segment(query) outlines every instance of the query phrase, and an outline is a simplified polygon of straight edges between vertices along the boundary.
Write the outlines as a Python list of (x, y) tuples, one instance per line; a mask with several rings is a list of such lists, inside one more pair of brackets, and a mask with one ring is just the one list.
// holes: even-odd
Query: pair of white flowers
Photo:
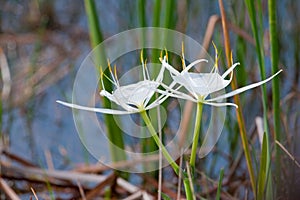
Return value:
[[(114, 70), (114, 74), (109, 64), (109, 68), (111, 75), (111, 79), (101, 72), (102, 91), (99, 93), (124, 109), (123, 110), (119, 110), (104, 108), (96, 108), (73, 104), (61, 101), (56, 101), (63, 105), (77, 109), (108, 114), (113, 114), (117, 115), (137, 113), (154, 108), (162, 103), (169, 97), (173, 97), (193, 101), (193, 102), (206, 104), (214, 106), (233, 106), (237, 108), (236, 104), (219, 101), (233, 96), (261, 85), (269, 81), (281, 72), (281, 70), (265, 80), (243, 87), (222, 95), (212, 98), (207, 98), (213, 93), (219, 91), (227, 87), (232, 80), (233, 75), (233, 71), (240, 63), (235, 63), (226, 71), (221, 76), (219, 73), (217, 63), (217, 55), (214, 67), (210, 73), (203, 73), (189, 72), (190, 69), (200, 62), (208, 62), (207, 60), (201, 59), (195, 61), (186, 66), (185, 67), (184, 55), (182, 56), (183, 70), (179, 72), (167, 62), (167, 56), (160, 59), (162, 66), (156, 79), (151, 80), (146, 65), (141, 55), (144, 80), (140, 81), (136, 83), (123, 86), (120, 86), (116, 72), (116, 67)], [(104, 76), (110, 80), (114, 85), (116, 89), (110, 93), (111, 92), (106, 91), (103, 82), (103, 78)], [(173, 80), (173, 82), (169, 85), (164, 84), (163, 80), (165, 69), (168, 70)], [(161, 95), (152, 102), (149, 102), (155, 93), (159, 93)], [(187, 94), (178, 90), (183, 86), (188, 92)], [(165, 90), (158, 89), (161, 85)], [(225, 78), (229, 75), (229, 79)]]

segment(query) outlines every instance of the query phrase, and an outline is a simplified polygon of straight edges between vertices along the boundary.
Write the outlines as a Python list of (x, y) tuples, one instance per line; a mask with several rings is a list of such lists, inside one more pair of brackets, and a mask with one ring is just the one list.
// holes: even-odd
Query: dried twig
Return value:
[(33, 188), (31, 186), (31, 190), (36, 200), (38, 200), (38, 198)]
[(289, 153), (289, 152), (279, 141), (275, 140), (276, 144), (285, 152), (296, 165), (299, 169), (300, 168), (300, 164), (299, 163), (291, 153)]
[(157, 161), (159, 159), (159, 155), (152, 155), (148, 156), (142, 157), (138, 159), (134, 159), (125, 161), (120, 161), (112, 163), (105, 165), (99, 163), (92, 165), (80, 167), (75, 169), (74, 171), (78, 172), (89, 173), (97, 173), (102, 172), (106, 170), (108, 170), (112, 168), (116, 169), (129, 167), (131, 166), (135, 166), (139, 163), (145, 163), (153, 161)]
[(93, 189), (86, 194), (86, 200), (92, 199), (102, 191), (104, 187), (108, 185), (112, 185), (115, 181), (116, 179), (116, 175), (113, 173), (107, 177), (104, 181), (100, 183)]
[(12, 189), (5, 181), (5, 180), (0, 177), (0, 188), (2, 188), (5, 193), (10, 199), (15, 200), (20, 200), (20, 198), (18, 196)]
[(11, 81), (11, 77), (9, 68), (6, 57), (1, 47), (0, 48), (0, 68), (2, 77), (3, 85), (1, 97), (3, 101), (6, 101), (8, 98), (11, 90), (11, 86), (12, 82)]

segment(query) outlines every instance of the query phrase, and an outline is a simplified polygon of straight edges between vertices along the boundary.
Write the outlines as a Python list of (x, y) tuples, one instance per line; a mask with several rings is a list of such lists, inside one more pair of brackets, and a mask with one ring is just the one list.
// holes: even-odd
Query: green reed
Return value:
[[(101, 32), (100, 25), (98, 18), (98, 15), (96, 9), (96, 5), (94, 1), (95, 0), (84, 0), (87, 17), (88, 19), (90, 37), (91, 45), (92, 48), (94, 48), (103, 41), (103, 37)], [(124, 149), (123, 135), (120, 129), (114, 120), (113, 116), (111, 115), (104, 115), (105, 121), (105, 125), (106, 123), (108, 133), (108, 137), (112, 143), (119, 147), (119, 148)], [(117, 161), (126, 160), (126, 156), (124, 152), (122, 151), (115, 151), (113, 147), (114, 146), (110, 146), (111, 150), (111, 155), (112, 161)], [(102, 49), (96, 54), (99, 55), (98, 59), (96, 62), (97, 64), (107, 60), (104, 49)], [(105, 80), (104, 79), (104, 83), (106, 87), (106, 90), (112, 90), (113, 86), (112, 85), (109, 81)], [(110, 102), (107, 98), (103, 98), (103, 103), (104, 107), (110, 107)], [(95, 66), (98, 67), (100, 66)]]
[[(240, 99), (238, 95), (234, 95), (234, 101), (239, 107), (236, 111), (238, 124), (239, 126), (241, 139), (244, 152), (248, 169), (251, 184), (253, 191), (255, 191), (256, 185), (255, 176), (250, 152), (244, 120), (242, 112), (242, 108), (240, 103)], [(227, 63), (228, 67), (229, 67), (233, 64), (232, 61), (230, 53), (231, 52), (230, 41), (227, 25), (226, 15), (224, 7), (223, 2), (222, 0), (219, 0), (219, 4), (221, 12), (222, 20), (223, 33), (224, 37), (225, 51)], [(235, 76), (231, 82), (231, 86), (233, 90), (237, 88), (237, 82)]]
[[(261, 160), (260, 167), (258, 175), (258, 185), (256, 193), (257, 193), (257, 199), (262, 199), (266, 198), (265, 193), (269, 196), (271, 195), (272, 185), (272, 181), (271, 177), (272, 177), (270, 170), (270, 164), (271, 160), (270, 156), (271, 154), (269, 145), (269, 131), (268, 127), (267, 108), (267, 92), (266, 87), (264, 84), (262, 88), (263, 116), (264, 122), (264, 129), (265, 133), (262, 151), (261, 156), (266, 160)], [(258, 59), (259, 67), (260, 69), (261, 79), (266, 79), (265, 64), (265, 56), (263, 42), (263, 20), (261, 2), (260, 0), (256, 3), (256, 8), (253, 0), (246, 0), (245, 1), (249, 16), (252, 30), (254, 36), (256, 47), (256, 52)]]
[[(272, 0), (268, 0), (269, 21), (270, 35), (271, 60), (272, 68), (272, 73), (278, 71), (278, 58), (279, 60), (278, 51), (278, 44), (277, 27), (276, 6), (276, 1)], [(281, 136), (280, 115), (280, 94), (279, 81), (279, 77), (275, 77), (272, 81), (272, 94), (274, 119), (274, 123), (275, 141), (277, 141), (281, 142)], [(280, 152), (276, 144), (275, 146), (276, 162), (276, 172), (278, 180), (276, 181), (281, 181), (279, 180), (280, 168)]]

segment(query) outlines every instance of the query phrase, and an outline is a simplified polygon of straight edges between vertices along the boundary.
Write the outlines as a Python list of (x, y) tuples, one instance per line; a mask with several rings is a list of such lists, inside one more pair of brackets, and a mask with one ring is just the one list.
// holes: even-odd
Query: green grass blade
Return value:
[[(103, 41), (103, 38), (101, 32), (100, 26), (96, 9), (96, 5), (94, 1), (95, 0), (85, 0), (84, 2), (89, 25), (90, 39), (92, 48), (96, 47), (99, 44)], [(105, 115), (105, 122), (107, 127), (108, 133), (108, 137), (112, 143), (119, 147), (120, 149), (124, 149), (123, 135), (120, 129), (116, 123), (111, 115)], [(121, 151), (123, 150), (117, 151), (116, 150), (113, 145), (110, 145), (111, 152), (110, 150), (112, 161), (117, 161), (126, 160), (126, 157), (125, 152)], [(103, 63), (103, 60), (107, 61), (104, 49), (100, 49), (98, 53), (99, 57), (97, 63), (100, 63), (100, 59)], [(104, 83), (106, 86), (106, 90), (112, 90), (112, 86), (111, 83), (106, 80), (105, 79)], [(110, 107), (110, 103), (108, 99), (104, 98), (103, 103), (104, 107)]]
[(269, 142), (268, 137), (266, 133), (264, 133), (263, 136), (262, 146), (260, 163), (260, 167), (258, 176), (257, 193), (257, 198), (258, 200), (262, 200), (265, 199), (265, 194), (266, 186), (268, 175), (269, 166), (270, 162)]
[(158, 27), (160, 26), (160, 22), (161, 6), (161, 1), (159, 0), (155, 0), (154, 4), (153, 15), (153, 21), (152, 23), (153, 27)]
[(222, 168), (220, 172), (218, 185), (216, 197), (216, 200), (220, 200), (221, 191), (223, 178), (224, 176), (224, 169)]
[(91, 46), (93, 48), (95, 47), (103, 41), (103, 37), (101, 33), (100, 25), (96, 9), (96, 5), (94, 1), (95, 0), (85, 0), (84, 3), (85, 3), (85, 7), (88, 20), (89, 29)]
[[(239, 106), (239, 109), (236, 109), (237, 119), (240, 131), (240, 134), (243, 148), (246, 160), (246, 162), (250, 178), (251, 186), (254, 192), (256, 187), (255, 176), (254, 171), (252, 163), (251, 152), (249, 148), (249, 144), (248, 143), (246, 129), (243, 114), (240, 104), (240, 99), (238, 95), (236, 95), (232, 98), (234, 98), (234, 102)], [(230, 50), (231, 52), (229, 33), (228, 34), (226, 15), (224, 7), (223, 2), (222, 0), (219, 0), (219, 4), (221, 13), (222, 21), (223, 34), (224, 38), (225, 50), (226, 58), (228, 67), (229, 67), (233, 64), (231, 59)], [(235, 76), (231, 82), (231, 86), (234, 91), (237, 87), (237, 82)]]
[[(263, 27), (262, 8), (262, 4), (260, 0), (258, 2), (257, 9), (255, 9), (254, 1), (250, 0), (245, 0), (249, 15), (252, 29), (256, 45), (256, 49), (260, 70), (261, 75), (261, 79), (266, 79), (265, 67), (265, 63), (264, 61), (265, 59), (263, 41)], [(269, 135), (268, 129), (267, 110), (267, 98), (266, 85), (262, 85), (262, 93), (263, 97), (262, 99), (263, 103), (264, 119), (264, 129), (267, 135)], [(267, 187), (267, 194), (268, 196), (272, 195), (272, 174), (269, 169), (267, 176), (268, 183), (263, 187)], [(267, 165), (265, 170), (268, 170), (270, 167), (270, 161), (269, 140), (267, 143), (268, 150), (267, 155), (268, 153)], [(275, 86), (273, 84), (273, 90), (278, 90), (277, 93), (273, 91), (273, 96), (278, 94), (277, 101), (279, 107), (279, 85)], [(258, 189), (257, 193), (261, 196), (262, 184), (256, 189)], [(275, 125), (275, 140), (278, 136), (278, 132), (280, 128), (277, 130), (277, 127)], [(273, 99), (274, 111), (279, 111), (275, 108), (276, 106), (275, 99)], [(258, 13), (259, 20), (259, 24), (257, 25), (256, 13)], [(278, 71), (278, 68), (272, 70), (273, 73)], [(271, 53), (273, 56), (278, 57), (276, 53)], [(277, 79), (277, 85), (278, 83), (278, 77), (275, 78), (275, 83)], [(264, 177), (259, 177), (263, 182)], [(275, 44), (275, 52), (277, 51), (277, 47)], [(278, 59), (276, 65), (278, 65)], [(272, 84), (274, 81), (272, 79)], [(272, 60), (273, 66), (274, 64)], [(277, 155), (276, 153), (276, 157), (278, 157)], [(270, 11), (273, 12), (275, 11)], [(276, 113), (279, 114), (281, 113)], [(275, 116), (274, 119), (275, 121)], [(278, 119), (279, 121), (279, 116)], [(268, 141), (268, 136), (267, 139)]]
[(173, 15), (175, 8), (174, 9), (175, 5), (175, 1), (173, 0), (167, 0), (163, 1), (165, 2), (166, 9), (165, 10), (165, 16), (164, 27), (167, 28), (172, 28), (174, 25), (174, 19)]
[(138, 17), (139, 27), (146, 27), (146, 18), (145, 9), (146, 1), (144, 0), (138, 0), (137, 5), (138, 5), (138, 9), (137, 11)]
[[(256, 47), (256, 52), (257, 54), (260, 71), (261, 79), (264, 80), (266, 79), (265, 64), (264, 60), (265, 60), (264, 50), (263, 41), (262, 43), (263, 38), (262, 21), (261, 17), (260, 16), (259, 24), (257, 24), (257, 19), (256, 15), (257, 11), (255, 9), (254, 1), (252, 0), (245, 0), (245, 1), (249, 16), (252, 30), (254, 36)], [(264, 130), (267, 134), (269, 133), (268, 129), (267, 110), (267, 94), (266, 85), (262, 85), (261, 88), (262, 88), (262, 92), (263, 112), (264, 126)], [(262, 6), (258, 6), (258, 13), (262, 12), (260, 8)], [(258, 5), (261, 5), (261, 1), (258, 1)]]

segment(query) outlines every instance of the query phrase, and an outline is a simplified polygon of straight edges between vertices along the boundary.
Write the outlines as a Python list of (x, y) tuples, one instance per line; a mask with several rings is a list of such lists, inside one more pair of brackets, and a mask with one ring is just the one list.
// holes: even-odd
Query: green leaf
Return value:
[[(112, 159), (113, 162), (119, 161), (126, 160), (126, 155), (122, 149), (124, 149), (123, 135), (120, 129), (117, 125), (113, 118), (113, 116), (109, 115), (105, 115), (105, 123), (107, 126), (108, 133), (108, 137), (112, 143), (119, 147), (122, 150), (118, 150), (113, 146), (115, 145), (110, 145), (110, 151)], [(89, 26), (90, 38), (91, 43), (91, 47), (94, 48), (103, 41), (103, 37), (101, 32), (100, 25), (98, 18), (98, 15), (96, 9), (96, 5), (94, 1), (95, 0), (85, 0), (84, 2)], [(98, 55), (96, 62), (96, 66), (100, 66), (98, 64), (102, 62), (104, 61), (102, 60), (107, 60), (106, 56), (105, 49), (99, 49), (99, 53), (98, 51), (96, 55)], [(109, 81), (105, 80), (104, 79), (104, 83), (106, 86), (107, 91), (112, 89), (112, 85)], [(110, 101), (104, 97), (103, 101), (104, 107), (109, 108), (110, 108)]]
[[(265, 192), (268, 185), (269, 190), (271, 178), (269, 171), (270, 163), (270, 162), (269, 139), (266, 133), (264, 133), (263, 137), (261, 154), (260, 165), (258, 180), (257, 191), (257, 199), (260, 200), (266, 199), (265, 196)], [(269, 181), (269, 185), (268, 183)]]
[(162, 192), (161, 194), (162, 198), (162, 199), (167, 200), (172, 200), (168, 195)]

